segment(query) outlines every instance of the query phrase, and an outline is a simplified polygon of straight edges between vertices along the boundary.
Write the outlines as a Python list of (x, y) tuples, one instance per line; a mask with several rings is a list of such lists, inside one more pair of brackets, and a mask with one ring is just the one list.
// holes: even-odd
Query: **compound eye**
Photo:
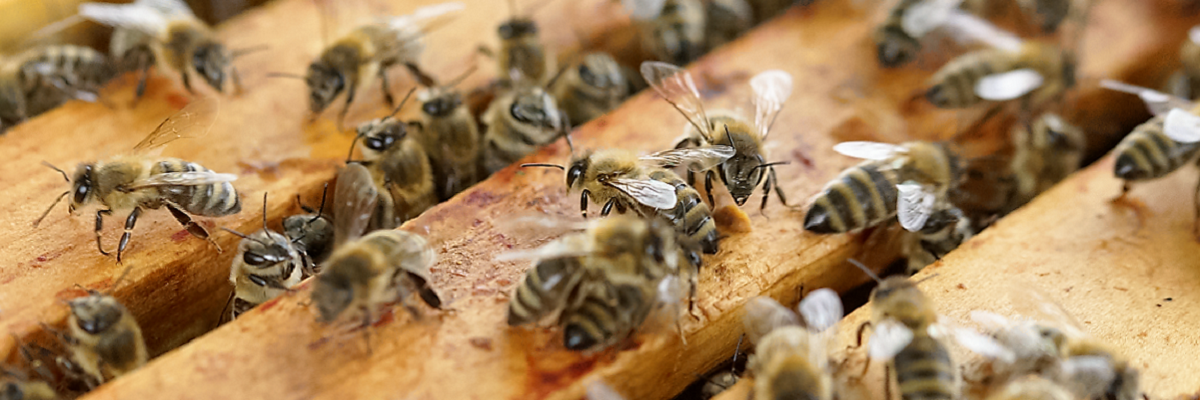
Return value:
[(251, 252), (246, 252), (243, 256), (243, 261), (247, 264), (257, 266), (267, 263), (267, 259), (262, 255), (257, 253)]
[(567, 187), (573, 187), (574, 182), (581, 178), (584, 172), (582, 167), (574, 166), (568, 171), (567, 178)]
[(86, 199), (90, 190), (90, 186), (87, 184), (82, 184), (77, 186), (74, 194), (74, 203), (83, 203)]
[(261, 276), (252, 274), (248, 276), (251, 282), (258, 286), (262, 287), (266, 287), (268, 285), (266, 280), (267, 279)]

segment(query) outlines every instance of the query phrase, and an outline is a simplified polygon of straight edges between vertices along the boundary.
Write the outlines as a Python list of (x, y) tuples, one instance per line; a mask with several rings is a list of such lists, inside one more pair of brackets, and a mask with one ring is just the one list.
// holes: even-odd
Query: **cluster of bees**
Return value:
[[(429, 275), (437, 254), (423, 236), (393, 228), (562, 136), (573, 150), (567, 164), (524, 164), (563, 170), (568, 192), (578, 192), (584, 219), (590, 202), (599, 205), (602, 218), (585, 221), (539, 220), (569, 232), (541, 247), (504, 254), (500, 260), (533, 260), (525, 278), (514, 290), (507, 310), (509, 326), (556, 326), (566, 348), (590, 353), (611, 348), (652, 322), (675, 323), (693, 310), (697, 279), (707, 256), (718, 253), (720, 238), (712, 213), (714, 180), (722, 184), (739, 207), (761, 189), (761, 210), (772, 196), (789, 205), (765, 145), (775, 120), (793, 90), (789, 73), (771, 69), (751, 77), (753, 116), (707, 112), (691, 74), (679, 67), (798, 2), (759, 0), (624, 0), (646, 50), (656, 58), (635, 69), (618, 64), (611, 55), (594, 51), (559, 69), (532, 18), (515, 16), (498, 27), (501, 48), (486, 50), (499, 68), (498, 94), (477, 121), (456, 87), (471, 71), (443, 84), (423, 71), (418, 61), (431, 23), (463, 9), (462, 3), (443, 3), (360, 27), (328, 45), (303, 74), (314, 120), (344, 94), (339, 128), (357, 94), (379, 78), (391, 115), (358, 125), (345, 167), (339, 170), (327, 213), (327, 189), (318, 206), (282, 220), (282, 233), (269, 228), (264, 194), (262, 230), (247, 234), (225, 229), (241, 238), (231, 268), (232, 293), (223, 316), (232, 319), (315, 276), (312, 301), (321, 323), (361, 320), (368, 327), (384, 305), (399, 302), (415, 317), (444, 303)], [(1086, 134), (1053, 111), (1076, 82), (1077, 45), (1090, 4), (1085, 0), (1015, 0), (1041, 38), (1027, 41), (988, 22), (986, 1), (899, 0), (874, 35), (880, 66), (895, 69), (922, 57), (923, 48), (940, 35), (968, 48), (933, 75), (923, 97), (938, 108), (1016, 112), (1022, 122), (1012, 130), (1013, 147), (995, 206), (983, 217), (957, 202), (971, 163), (951, 142), (841, 143), (834, 150), (865, 161), (842, 172), (809, 202), (802, 226), (814, 234), (841, 234), (900, 225), (910, 274), (950, 252), (1000, 215), (1012, 211), (1080, 167)], [(1015, 322), (980, 312), (975, 319), (989, 329), (983, 334), (942, 322), (917, 283), (902, 275), (881, 279), (862, 267), (878, 284), (872, 297), (868, 359), (885, 361), (902, 398), (961, 398), (960, 368), (951, 360), (944, 340), (951, 338), (990, 361), (976, 370), (977, 383), (996, 387), (994, 398), (1107, 398), (1131, 400), (1140, 396), (1136, 371), (1125, 360), (1079, 330), (1042, 321)], [(47, 46), (5, 62), (0, 120), (11, 125), (70, 99), (95, 100), (98, 88), (120, 71), (139, 71), (138, 98), (143, 94), (151, 65), (179, 73), (185, 89), (193, 72), (218, 91), (241, 90), (234, 60), (253, 49), (230, 50), (179, 0), (140, 0), (126, 5), (82, 4), (80, 17), (114, 27), (112, 59), (70, 46)], [(51, 165), (70, 185), (35, 223), (35, 227), (68, 195), (70, 212), (96, 205), (95, 228), (98, 251), (120, 261), (141, 212), (165, 207), (192, 235), (211, 241), (209, 232), (192, 217), (223, 217), (242, 211), (234, 175), (214, 172), (194, 162), (151, 155), (168, 143), (205, 134), (216, 118), (217, 101), (203, 98), (170, 116), (127, 155), (78, 165), (72, 174)], [(771, 299), (752, 299), (746, 308), (745, 328), (756, 353), (750, 364), (756, 398), (833, 398), (832, 330), (844, 313), (835, 293), (820, 288), (801, 301), (799, 316)], [(1199, 30), (1183, 48), (1185, 66), (1169, 89), (1174, 95), (1106, 80), (1104, 86), (1141, 96), (1156, 117), (1133, 131), (1117, 149), (1116, 175), (1128, 182), (1162, 177), (1194, 158), (1200, 137), (1200, 109), (1187, 99), (1200, 79)], [(127, 309), (106, 293), (92, 292), (71, 302), (66, 331), (46, 326), (69, 352), (52, 357), (60, 370), (91, 388), (142, 366), (149, 358), (139, 327)], [(651, 88), (688, 120), (687, 134), (671, 149), (645, 155), (622, 149), (575, 150), (569, 135), (571, 127), (609, 112), (643, 84)], [(43, 380), (13, 370), (0, 391), (37, 399), (58, 396)], [(128, 211), (117, 249), (107, 251), (101, 239), (104, 217)], [(395, 102), (386, 72), (402, 65), (420, 85)], [(25, 346), (19, 346), (31, 370), (45, 378), (48, 367)], [(395, 116), (414, 95), (422, 114), (405, 122)], [(592, 396), (614, 399), (614, 392), (598, 385)]]

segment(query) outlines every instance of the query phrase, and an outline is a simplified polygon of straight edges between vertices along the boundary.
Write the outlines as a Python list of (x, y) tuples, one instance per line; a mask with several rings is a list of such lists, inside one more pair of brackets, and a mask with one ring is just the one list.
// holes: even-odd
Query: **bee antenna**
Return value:
[(220, 229), (224, 230), (237, 236), (244, 239), (255, 240), (253, 239), (252, 239), (248, 236), (242, 233), (232, 229), (225, 227), (220, 227)]
[(790, 161), (777, 161), (779, 162), (774, 162), (761, 164), (754, 167), (753, 169), (769, 168), (778, 165), (786, 165), (790, 164)]
[(61, 169), (53, 165), (46, 161), (42, 161), (41, 164), (58, 172), (62, 175), (65, 181), (69, 183), (71, 181), (70, 180), (67, 174)]
[(919, 280), (914, 283), (914, 285), (918, 285), (921, 283), (938, 276), (941, 273), (935, 273), (931, 275), (930, 275)]
[(236, 59), (243, 56), (257, 52), (262, 51), (269, 49), (269, 45), (263, 45), (253, 46), (234, 50), (230, 55), (231, 59)]
[(346, 162), (348, 165), (352, 159), (353, 151), (359, 139), (363, 137), (363, 133), (356, 133), (355, 137), (352, 141), (349, 151), (347, 155)]
[(132, 269), (132, 263), (126, 267), (124, 271), (112, 285), (107, 293), (105, 293), (106, 295), (114, 292), (119, 285), (128, 276)]
[(443, 86), (449, 87), (453, 87), (458, 85), (477, 70), (478, 66), (477, 64), (473, 64), (470, 68), (450, 82)]
[(272, 72), (267, 74), (268, 77), (273, 77), (291, 78), (305, 80), (308, 78), (301, 75), (291, 73), (279, 72)]
[[(553, 87), (554, 83), (562, 76), (563, 76), (566, 70), (574, 64), (572, 63), (567, 63), (558, 69), (554, 76), (544, 85), (544, 88), (549, 88)], [(577, 58), (578, 56), (574, 56)]]
[(270, 237), (271, 232), (268, 228), (266, 212), (267, 212), (267, 200), (268, 192), (264, 192), (263, 198), (262, 215), (262, 219), (263, 231)]
[(731, 144), (733, 143), (733, 139), (730, 132), (729, 127), (728, 125), (724, 125), (724, 129), (727, 136), (727, 140), (729, 140)]
[(71, 192), (69, 190), (60, 194), (50, 207), (48, 207), (38, 219), (33, 222), (32, 226), (35, 228), (40, 224), (63, 198)]
[(849, 258), (847, 261), (860, 269), (867, 275), (871, 278), (878, 283), (882, 282), (881, 278), (866, 266), (857, 260), (853, 258)]
[(326, 182), (323, 189), (321, 201), (316, 214), (308, 223), (314, 222), (321, 217), (323, 213), (323, 209), (326, 202), (326, 198), (328, 186), (328, 182)]
[(402, 100), (391, 113), (388, 117), (391, 117), (395, 115), (399, 112), (415, 91), (416, 87), (410, 89)]
[(567, 144), (571, 153), (574, 154), (575, 150), (573, 145), (573, 141), (571, 138), (569, 130), (564, 136)]
[(562, 165), (543, 163), (526, 163), (519, 166), (523, 168), (526, 167), (550, 167), (557, 168), (561, 170), (565, 171), (565, 169)]

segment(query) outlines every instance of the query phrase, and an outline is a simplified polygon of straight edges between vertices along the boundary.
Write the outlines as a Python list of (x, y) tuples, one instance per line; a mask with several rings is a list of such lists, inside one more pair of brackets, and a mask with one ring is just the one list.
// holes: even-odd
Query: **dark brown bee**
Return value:
[[(503, 22), (497, 29), (500, 40), (500, 49), (497, 56), (498, 76), (505, 77), (515, 80), (527, 80), (532, 84), (539, 85), (551, 78), (550, 74), (557, 69), (555, 56), (541, 41), (537, 24), (531, 17), (517, 15), (515, 0), (509, 0), (509, 5), (513, 14), (511, 18)], [(532, 15), (532, 9), (526, 12)], [(512, 85), (517, 82), (507, 82)]]
[(709, 0), (705, 6), (706, 10), (705, 44), (708, 50), (714, 49), (737, 38), (754, 26), (755, 22), (755, 14), (749, 1), (745, 0)]
[(1014, 151), (1010, 164), (1015, 184), (1015, 194), (1006, 210), (1010, 211), (1028, 202), (1035, 196), (1045, 191), (1075, 171), (1079, 169), (1086, 149), (1086, 135), (1081, 129), (1068, 123), (1054, 113), (1044, 113), (1027, 127), (1020, 123), (1013, 130)]
[(954, 250), (976, 233), (971, 220), (957, 207), (949, 206), (933, 212), (920, 230), (911, 233), (903, 244), (901, 251), (907, 259), (907, 274), (912, 275)]
[[(310, 271), (306, 272), (307, 275), (314, 275), (320, 271), (314, 268), (323, 262), (328, 256), (332, 249), (334, 230), (330, 215), (326, 214), (324, 210), (327, 192), (323, 191), (319, 207), (315, 210), (305, 206), (301, 202), (300, 207), (306, 213), (289, 216), (282, 221), (284, 233), (298, 250), (307, 255)], [(297, 194), (297, 202), (300, 203), (299, 196)]]
[(231, 295), (231, 320), (254, 307), (282, 294), (301, 281), (306, 270), (310, 270), (310, 262), (305, 254), (290, 238), (267, 227), (266, 216), (266, 193), (264, 193), (262, 229), (249, 235), (226, 228), (224, 229), (242, 238), (238, 245), (238, 255), (234, 257), (231, 267), (230, 282), (235, 287)]
[(148, 353), (140, 327), (126, 307), (111, 296), (90, 290), (89, 295), (69, 301), (70, 312), (65, 333), (48, 328), (68, 348), (69, 357), (59, 357), (56, 361), (68, 374), (77, 375), (91, 388), (131, 372), (144, 365), (148, 359)]
[[(360, 314), (365, 326), (373, 322), (376, 309), (381, 305), (396, 300), (405, 301), (405, 307), (415, 315), (419, 314), (408, 302), (408, 295), (415, 292), (428, 306), (439, 308), (442, 302), (437, 294), (430, 286), (429, 269), (437, 257), (423, 237), (401, 230), (379, 230), (360, 238), (349, 240), (335, 250), (322, 268), (323, 272), (319, 274), (311, 297), (320, 312), (319, 320), (324, 323), (331, 322), (347, 313)], [(346, 319), (354, 319), (356, 315), (351, 315)]]
[(499, 95), (491, 104), (482, 118), (487, 127), (483, 137), (483, 166), (490, 175), (531, 153), (537, 148), (569, 133), (571, 125), (566, 113), (559, 108), (557, 100), (541, 87), (527, 84), (521, 84)]
[(643, 49), (652, 55), (655, 60), (678, 65), (685, 65), (700, 57), (706, 49), (705, 40), (707, 23), (705, 5), (699, 0), (626, 0), (622, 2), (629, 11), (637, 26)]
[[(358, 162), (368, 167), (381, 193), (378, 212), (376, 217), (379, 222), (373, 229), (390, 229), (416, 216), (437, 203), (432, 171), (429, 160), (422, 145), (408, 135), (408, 129), (411, 123), (400, 121), (392, 116), (402, 108), (412, 92), (411, 90), (403, 101), (397, 106), (392, 115), (365, 123), (359, 126), (356, 141), (360, 138), (364, 145), (362, 150), (363, 160)], [(352, 142), (351, 153), (355, 146)]]
[(481, 152), (481, 138), (476, 118), (463, 103), (462, 93), (453, 87), (475, 70), (473, 68), (450, 83), (418, 92), (417, 98), (421, 105), (419, 131), (416, 137), (424, 149), (433, 171), (433, 182), (438, 194), (438, 199), (444, 201), (480, 180), (479, 163)]
[(629, 96), (629, 85), (622, 67), (606, 52), (593, 52), (585, 55), (579, 63), (567, 68), (561, 77), (551, 89), (560, 107), (567, 115), (573, 124), (580, 125), (598, 117), (616, 108)]
[(115, 73), (107, 57), (88, 47), (70, 45), (39, 46), (7, 58), (0, 65), (0, 125), (11, 126), (56, 107), (71, 99), (95, 101), (99, 89), (111, 79)]

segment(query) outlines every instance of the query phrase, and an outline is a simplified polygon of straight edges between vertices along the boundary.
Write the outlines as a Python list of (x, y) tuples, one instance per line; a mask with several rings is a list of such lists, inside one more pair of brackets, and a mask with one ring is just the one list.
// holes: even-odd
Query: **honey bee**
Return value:
[(549, 320), (562, 327), (564, 347), (578, 351), (594, 351), (609, 347), (631, 335), (649, 316), (657, 303), (673, 296), (679, 287), (674, 284), (694, 277), (694, 265), (688, 260), (698, 256), (687, 256), (689, 250), (678, 239), (678, 234), (667, 221), (656, 218), (646, 219), (623, 215), (592, 221), (585, 232), (572, 233), (539, 248), (528, 251), (505, 254), (499, 260), (530, 258), (538, 260), (515, 291), (509, 304), (508, 321), (510, 326), (530, 325)]
[(1089, 0), (1018, 0), (1017, 3), (1025, 14), (1036, 21), (1044, 33), (1050, 33), (1057, 30), (1061, 23), (1069, 17), (1072, 11), (1072, 8), (1077, 7), (1074, 2), (1083, 1), (1091, 1)]
[(955, 249), (964, 242), (974, 236), (976, 232), (971, 220), (957, 207), (946, 205), (934, 211), (919, 230), (909, 235), (908, 241), (903, 244), (902, 251), (907, 259), (907, 274), (913, 275)]
[(742, 206), (760, 184), (763, 188), (763, 199), (760, 209), (765, 209), (772, 188), (781, 202), (786, 205), (786, 198), (779, 186), (774, 167), (787, 162), (767, 162), (763, 146), (771, 127), (792, 90), (792, 78), (788, 73), (778, 70), (765, 71), (753, 77), (750, 82), (754, 92), (755, 117), (752, 124), (738, 117), (723, 115), (710, 118), (706, 114), (698, 91), (689, 73), (675, 66), (659, 62), (644, 62), (641, 66), (642, 75), (659, 94), (682, 114), (694, 128), (676, 147), (693, 146), (707, 147), (716, 146), (728, 146), (734, 148), (736, 154), (710, 169), (689, 171), (689, 185), (694, 182), (694, 172), (705, 171), (705, 186), (709, 203), (713, 203), (711, 191), (713, 175), (718, 175), (737, 205)]
[(828, 352), (830, 337), (828, 329), (837, 323), (843, 315), (843, 307), (837, 294), (829, 289), (820, 289), (810, 293), (800, 303), (799, 310), (803, 318), (803, 322), (791, 311), (771, 298), (757, 296), (747, 303), (743, 321), (751, 343), (755, 345), (755, 352), (747, 365), (754, 377), (753, 399), (801, 399), (828, 400), (833, 398), (833, 383), (828, 362)]
[(1008, 383), (1000, 390), (987, 397), (987, 400), (1072, 400), (1076, 398), (1073, 394), (1059, 384), (1047, 379), (1036, 376), (1027, 376)]
[(231, 268), (230, 281), (234, 288), (230, 300), (231, 306), (231, 320), (257, 306), (282, 294), (301, 281), (304, 270), (311, 270), (307, 255), (287, 236), (273, 231), (267, 226), (266, 215), (266, 193), (264, 193), (263, 212), (263, 228), (249, 236), (227, 228), (222, 228), (242, 238), (238, 245), (238, 256), (234, 257)]
[(700, 198), (699, 193), (673, 172), (662, 167), (683, 165), (692, 170), (705, 170), (731, 157), (735, 151), (729, 146), (715, 145), (702, 148), (668, 150), (641, 157), (627, 150), (611, 149), (585, 153), (572, 158), (569, 168), (553, 164), (523, 164), (522, 167), (552, 167), (565, 170), (568, 191), (580, 190), (581, 213), (586, 218), (589, 199), (602, 205), (601, 216), (607, 216), (615, 208), (619, 214), (630, 210), (641, 215), (657, 215), (665, 218), (697, 244), (709, 255), (718, 252), (718, 237), (710, 208)]
[(559, 108), (558, 103), (554, 97), (540, 86), (525, 84), (521, 84), (499, 95), (489, 106), (482, 118), (487, 127), (483, 137), (483, 165), (488, 174), (494, 173), (533, 152), (537, 147), (551, 142), (561, 136), (567, 135), (571, 128), (570, 121), (565, 112)]
[(26, 379), (28, 378), (12, 377), (0, 377), (0, 399), (9, 400), (54, 400), (59, 398), (57, 394), (50, 385), (43, 381)]
[(710, 50), (732, 41), (753, 27), (755, 22), (755, 14), (748, 0), (709, 0), (705, 5), (706, 11), (705, 46)]
[(944, 143), (910, 142), (898, 145), (869, 142), (844, 142), (833, 147), (838, 153), (867, 160), (844, 171), (815, 196), (806, 215), (804, 226), (807, 231), (824, 234), (855, 232), (878, 225), (897, 216), (905, 229), (913, 233), (921, 230), (935, 210), (945, 206), (949, 190), (955, 187), (961, 173), (958, 158)]
[(58, 106), (70, 99), (95, 101), (100, 88), (113, 77), (114, 71), (106, 56), (88, 47), (69, 45), (53, 45), (36, 47), (6, 58), (0, 65), (0, 126), (14, 125)]
[(79, 6), (79, 14), (85, 18), (104, 25), (114, 27), (114, 49), (119, 58), (142, 63), (142, 74), (139, 80), (137, 97), (141, 97), (144, 91), (149, 63), (156, 62), (180, 73), (182, 83), (188, 91), (194, 93), (190, 80), (190, 74), (192, 70), (218, 92), (225, 92), (225, 78), (230, 77), (235, 91), (241, 92), (241, 84), (236, 67), (232, 65), (233, 60), (245, 53), (232, 51), (219, 41), (211, 28), (196, 17), (184, 1), (177, 0), (138, 0), (133, 3), (125, 4), (85, 3)]
[(579, 63), (566, 69), (560, 80), (552, 89), (554, 97), (571, 122), (575, 124), (582, 124), (599, 117), (616, 108), (630, 95), (629, 86), (622, 67), (606, 52), (593, 52), (585, 55)]
[(77, 209), (94, 204), (104, 206), (95, 213), (95, 237), (100, 254), (108, 255), (100, 240), (104, 217), (120, 211), (131, 210), (125, 221), (125, 229), (116, 252), (118, 263), (127, 246), (137, 219), (144, 209), (157, 209), (165, 207), (192, 235), (213, 242), (205, 228), (192, 220), (191, 215), (217, 217), (235, 214), (241, 211), (240, 199), (231, 183), (237, 179), (237, 175), (216, 173), (196, 163), (179, 159), (150, 156), (148, 152), (181, 138), (192, 138), (204, 136), (215, 120), (218, 105), (214, 100), (204, 99), (192, 103), (168, 118), (133, 148), (134, 154), (118, 156), (110, 160), (81, 163), (70, 178), (63, 170), (48, 164), (44, 164), (60, 173), (71, 186), (70, 190), (63, 192), (56, 200), (33, 224), (35, 228), (66, 195), (73, 194), (69, 207), (70, 214), (74, 216)]
[(884, 68), (897, 68), (910, 62), (917, 57), (922, 48), (921, 41), (927, 34), (942, 26), (948, 14), (958, 6), (959, 1), (931, 0), (899, 0), (889, 11), (886, 18), (875, 30), (874, 37), (878, 60)]
[[(44, 327), (57, 337), (68, 348), (69, 356), (59, 357), (55, 360), (63, 370), (80, 378), (91, 388), (128, 373), (144, 365), (148, 359), (148, 353), (140, 327), (128, 309), (113, 297), (107, 294), (89, 290), (87, 295), (69, 301), (70, 314), (68, 318), (66, 333), (48, 327)], [(122, 281), (131, 269), (127, 267), (121, 277), (114, 284), (113, 288)]]
[(461, 92), (453, 88), (474, 71), (474, 67), (470, 70), (447, 84), (418, 92), (417, 99), (421, 104), (421, 112), (418, 124), (419, 134), (415, 136), (424, 149), (432, 169), (434, 186), (437, 191), (438, 199), (444, 201), (481, 180), (478, 165), (481, 151), (480, 146), (480, 136), (476, 119), (464, 104)]
[[(869, 357), (864, 369), (868, 368), (871, 360), (887, 360), (885, 376), (894, 375), (886, 378), (900, 389), (900, 398), (934, 398), (949, 399), (958, 398), (960, 393), (957, 367), (941, 337), (937, 314), (930, 299), (917, 287), (917, 283), (905, 277), (897, 276), (881, 279), (858, 261), (850, 258), (850, 262), (861, 269), (879, 284), (870, 294), (871, 320), (863, 324), (858, 331), (859, 347), (865, 328), (871, 327), (873, 332), (869, 340)], [(885, 392), (885, 398), (891, 398), (890, 394)]]
[(331, 104), (340, 93), (346, 92), (345, 104), (338, 117), (338, 127), (342, 126), (344, 119), (357, 92), (370, 85), (377, 75), (380, 80), (385, 99), (389, 107), (395, 105), (386, 72), (392, 66), (403, 65), (423, 84), (430, 85), (433, 81), (419, 69), (416, 62), (425, 49), (423, 28), (433, 19), (465, 8), (462, 2), (449, 2), (418, 8), (413, 14), (384, 18), (380, 22), (360, 26), (324, 49), (319, 57), (310, 64), (304, 78), (310, 90), (310, 111), (314, 119)]
[(701, 0), (622, 0), (623, 5), (629, 10), (639, 34), (643, 49), (652, 55), (655, 60), (683, 66), (700, 57), (706, 50), (705, 41), (706, 37), (707, 17), (705, 7)]
[[(314, 275), (320, 271), (314, 268), (324, 261), (331, 251), (334, 233), (333, 223), (330, 218), (324, 211), (327, 192), (323, 191), (319, 207), (315, 210), (301, 204), (297, 193), (297, 201), (306, 213), (289, 216), (282, 221), (284, 233), (296, 248), (307, 256), (308, 262), (306, 275)], [(328, 189), (327, 183), (324, 190)]]
[(1086, 137), (1081, 129), (1065, 121), (1056, 114), (1047, 112), (1043, 114), (1027, 127), (1020, 124), (1012, 129), (1012, 136), (1015, 149), (1010, 164), (1015, 182), (1015, 197), (1009, 207), (1009, 211), (1028, 202), (1035, 196), (1045, 191), (1080, 168), (1086, 147)]
[[(541, 41), (537, 24), (531, 17), (517, 15), (515, 0), (508, 0), (513, 16), (499, 26), (497, 30), (500, 40), (500, 49), (496, 59), (498, 67), (498, 76), (511, 76), (513, 80), (526, 80), (534, 84), (540, 84), (550, 78), (550, 74), (557, 69), (555, 55)], [(532, 14), (533, 10), (528, 10), (527, 14)], [(507, 82), (512, 85), (517, 82)], [(480, 50), (487, 52), (484, 47)]]
[(363, 164), (368, 167), (377, 185), (385, 195), (380, 197), (378, 220), (382, 222), (375, 229), (390, 229), (416, 216), (437, 203), (432, 170), (429, 159), (420, 143), (414, 138), (408, 137), (408, 128), (412, 123), (397, 120), (393, 117), (405, 104), (413, 92), (410, 90), (408, 94), (389, 116), (362, 124), (357, 129), (358, 133), (355, 140), (351, 145), (351, 155), (355, 144), (361, 139), (364, 144), (362, 151), (363, 161), (346, 161)]
[(1200, 26), (1195, 26), (1188, 30), (1188, 39), (1183, 42), (1179, 51), (1179, 57), (1182, 68), (1171, 77), (1168, 92), (1181, 98), (1192, 99), (1200, 96)]

